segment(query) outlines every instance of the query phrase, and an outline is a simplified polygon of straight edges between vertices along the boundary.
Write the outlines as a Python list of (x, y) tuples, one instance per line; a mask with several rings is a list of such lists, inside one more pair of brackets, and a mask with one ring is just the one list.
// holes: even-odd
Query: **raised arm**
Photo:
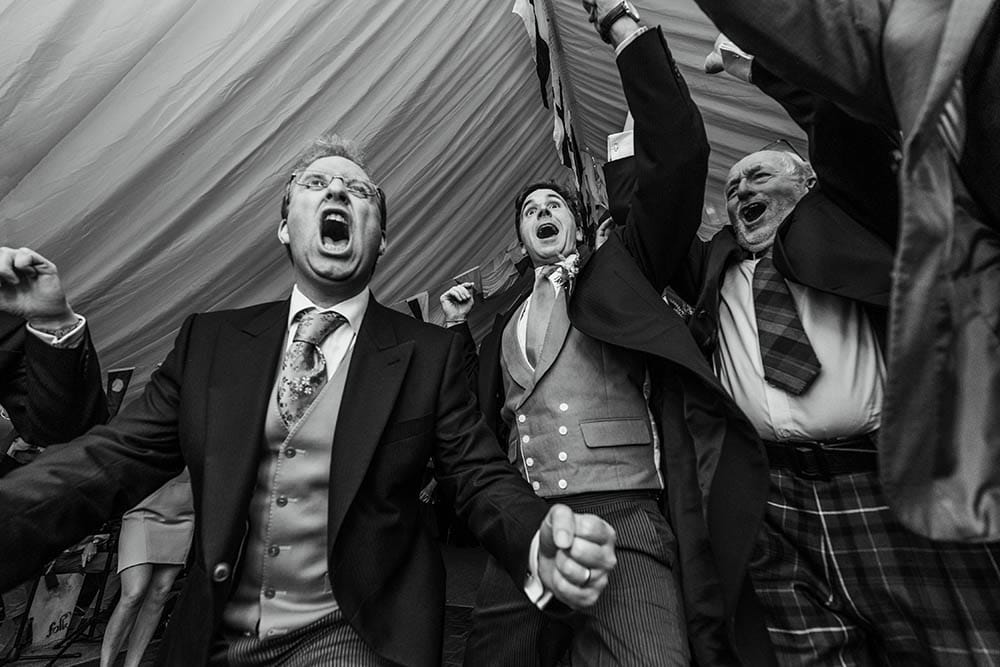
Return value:
[(80, 434), (92, 425), (106, 421), (108, 415), (106, 400), (101, 384), (101, 371), (85, 320), (74, 312), (67, 301), (56, 265), (28, 248), (0, 248), (0, 357), (3, 369), (0, 379), (0, 399), (19, 434), (29, 443), (44, 446), (66, 441)]
[[(839, 105), (854, 115), (881, 126), (899, 127), (886, 82), (882, 53), (883, 35), (889, 3), (878, 0), (846, 0), (835, 2), (821, 2), (794, 0), (761, 0), (753, 2), (736, 2), (732, 0), (695, 0), (717, 27), (743, 49), (751, 53), (769, 70), (785, 81), (810, 90)], [(911, 26), (918, 35), (919, 19)]]
[[(635, 185), (630, 197), (627, 216), (618, 235), (643, 272), (658, 291), (662, 291), (685, 257), (700, 224), (709, 149), (701, 116), (677, 67), (659, 28), (646, 28), (642, 34), (635, 34), (641, 25), (626, 16), (617, 21), (610, 35), (617, 52), (617, 62), (627, 103), (634, 121)], [(593, 7), (598, 16), (604, 16), (618, 3), (602, 0), (598, 2), (584, 2), (584, 7)]]

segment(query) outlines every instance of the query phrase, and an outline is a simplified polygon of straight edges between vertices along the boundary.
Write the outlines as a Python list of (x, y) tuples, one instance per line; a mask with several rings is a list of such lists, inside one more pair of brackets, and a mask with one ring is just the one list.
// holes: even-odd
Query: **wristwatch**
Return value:
[(610, 32), (613, 24), (620, 18), (627, 16), (638, 22), (640, 18), (639, 14), (633, 5), (627, 0), (623, 0), (612, 9), (603, 17), (599, 21), (597, 25), (597, 29), (600, 36), (603, 41), (609, 44), (613, 44)]

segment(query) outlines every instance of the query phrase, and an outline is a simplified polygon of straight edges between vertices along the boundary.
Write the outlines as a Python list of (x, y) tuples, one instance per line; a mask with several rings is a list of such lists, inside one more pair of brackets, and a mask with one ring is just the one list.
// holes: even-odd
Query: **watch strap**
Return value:
[(613, 44), (611, 33), (611, 28), (616, 21), (624, 16), (628, 16), (638, 21), (640, 16), (627, 0), (623, 0), (601, 18), (596, 26), (601, 39), (608, 44)]

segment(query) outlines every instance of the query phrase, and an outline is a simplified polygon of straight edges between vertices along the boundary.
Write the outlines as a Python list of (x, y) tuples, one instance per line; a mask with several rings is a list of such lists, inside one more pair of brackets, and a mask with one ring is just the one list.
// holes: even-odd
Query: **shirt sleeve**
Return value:
[(26, 325), (26, 330), (36, 337), (52, 347), (59, 349), (66, 349), (79, 347), (84, 338), (84, 332), (86, 325), (86, 320), (83, 316), (77, 315), (77, 323), (74, 327), (58, 336), (36, 329), (29, 324)]

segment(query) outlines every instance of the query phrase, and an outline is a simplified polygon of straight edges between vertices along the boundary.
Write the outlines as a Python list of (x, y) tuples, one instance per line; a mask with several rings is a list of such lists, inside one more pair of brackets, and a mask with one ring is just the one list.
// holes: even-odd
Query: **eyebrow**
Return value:
[(727, 190), (734, 184), (744, 177), (751, 177), (761, 171), (770, 168), (761, 163), (755, 163), (750, 166), (742, 170), (735, 176), (726, 180), (726, 188)]
[(531, 197), (527, 198), (522, 206), (522, 211), (526, 208), (531, 204), (547, 203), (551, 201), (557, 201), (564, 204), (566, 203), (565, 199), (557, 194), (553, 193), (554, 194), (545, 195), (540, 203)]

